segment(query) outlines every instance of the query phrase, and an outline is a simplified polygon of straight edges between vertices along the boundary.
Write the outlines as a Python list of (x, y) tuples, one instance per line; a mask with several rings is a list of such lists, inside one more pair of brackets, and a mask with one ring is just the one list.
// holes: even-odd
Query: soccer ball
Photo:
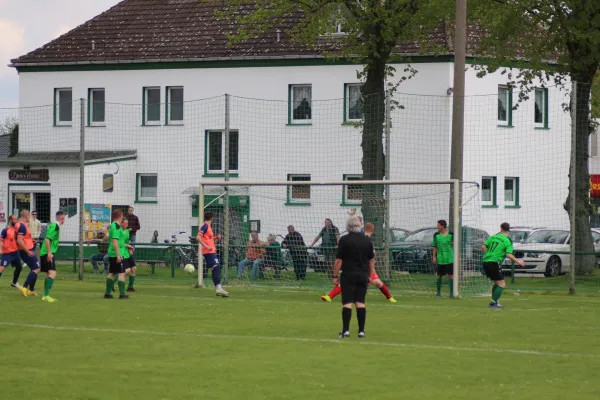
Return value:
[(195, 272), (195, 267), (191, 264), (187, 264), (186, 266), (185, 264), (184, 271), (187, 273), (191, 274)]

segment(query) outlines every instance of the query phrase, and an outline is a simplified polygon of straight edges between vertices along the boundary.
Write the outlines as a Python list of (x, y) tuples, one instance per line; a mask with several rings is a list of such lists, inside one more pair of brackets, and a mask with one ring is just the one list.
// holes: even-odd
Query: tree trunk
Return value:
[[(368, 180), (383, 180), (385, 176), (385, 159), (383, 138), (385, 118), (385, 71), (387, 59), (379, 58), (370, 62), (366, 67), (366, 78), (362, 89), (364, 110), (364, 121), (361, 148), (363, 153), (362, 163), (363, 179)], [(363, 186), (362, 211), (365, 222), (372, 222), (375, 226), (375, 234), (373, 238), (375, 246), (381, 246), (385, 237), (384, 227), (385, 209), (384, 186), (380, 185)]]
[[(569, 189), (569, 194), (564, 205), (565, 210), (569, 213), (571, 233), (575, 240), (575, 252), (579, 253), (572, 262), (575, 266), (576, 275), (590, 275), (597, 263), (594, 253), (594, 245), (590, 227), (590, 208), (589, 185), (590, 180), (588, 163), (589, 153), (589, 136), (591, 132), (591, 123), (589, 110), (591, 90), (591, 83), (572, 83), (576, 85), (577, 91), (574, 102), (570, 102), (574, 112), (572, 122), (575, 126), (575, 153), (571, 156), (569, 177), (570, 181), (576, 178), (576, 193), (571, 193), (571, 185)], [(574, 194), (575, 198), (575, 210), (571, 213), (571, 198)], [(574, 167), (577, 172), (573, 175)]]

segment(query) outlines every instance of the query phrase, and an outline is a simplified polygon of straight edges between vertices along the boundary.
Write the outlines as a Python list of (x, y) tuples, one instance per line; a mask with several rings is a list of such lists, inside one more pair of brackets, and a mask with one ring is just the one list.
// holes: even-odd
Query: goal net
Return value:
[[(479, 186), (475, 183), (460, 183), (451, 181), (411, 182), (347, 180), (340, 182), (312, 182), (307, 178), (296, 177), (290, 182), (217, 182), (203, 183), (199, 190), (199, 208), (213, 213), (213, 232), (223, 237), (217, 248), (226, 284), (314, 288), (325, 290), (330, 288), (338, 238), (346, 234), (346, 221), (350, 214), (355, 214), (375, 226), (376, 272), (395, 294), (431, 294), (435, 291), (437, 267), (432, 263), (432, 242), (438, 220), (447, 220), (450, 232), (460, 231), (460, 240), (455, 242), (455, 291), (464, 296), (478, 295), (489, 291), (489, 285), (482, 274), (481, 263), (481, 246), (488, 235), (480, 228)], [(199, 283), (208, 285), (206, 268), (199, 268)], [(461, 195), (453, 196), (458, 187)]]

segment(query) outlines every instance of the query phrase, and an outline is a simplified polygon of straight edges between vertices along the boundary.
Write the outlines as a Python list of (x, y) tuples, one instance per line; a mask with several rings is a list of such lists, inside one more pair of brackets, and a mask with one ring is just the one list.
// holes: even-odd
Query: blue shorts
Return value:
[(216, 254), (214, 253), (210, 254), (204, 254), (203, 256), (207, 267), (209, 268), (213, 268), (219, 264), (219, 261)]
[(2, 254), (1, 263), (0, 261), (0, 266), (5, 267), (6, 267), (10, 264), (14, 267), (16, 268), (21, 267), (22, 264), (20, 256), (18, 251), (15, 252)]
[(35, 254), (35, 248), (34, 248), (30, 250), (34, 253), (31, 257), (27, 255), (27, 253), (23, 251), (20, 251), (20, 257), (25, 264), (30, 267), (31, 270), (35, 270), (40, 268), (40, 265), (37, 258)]

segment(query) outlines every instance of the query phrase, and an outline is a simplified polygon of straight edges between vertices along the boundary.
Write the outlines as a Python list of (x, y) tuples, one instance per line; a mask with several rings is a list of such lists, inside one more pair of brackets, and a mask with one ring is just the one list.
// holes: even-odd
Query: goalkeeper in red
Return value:
[(505, 282), (501, 265), (504, 261), (507, 258), (525, 268), (524, 260), (515, 258), (513, 254), (513, 247), (511, 239), (508, 237), (510, 230), (510, 225), (506, 222), (501, 224), (501, 232), (488, 238), (482, 246), (483, 253), (483, 266), (486, 276), (495, 283), (492, 288), (492, 301), (488, 307), (492, 309), (500, 309), (504, 308), (498, 301), (502, 294), (506, 285)]
[[(387, 286), (381, 280), (375, 270), (370, 277), (370, 284), (378, 288), (390, 303), (397, 303), (397, 299), (394, 299)], [(342, 292), (340, 285), (336, 285), (327, 295), (321, 296), (321, 300), (328, 302), (330, 302), (337, 296)], [(366, 236), (371, 237), (374, 232), (375, 226), (371, 223), (365, 224), (364, 233)]]

